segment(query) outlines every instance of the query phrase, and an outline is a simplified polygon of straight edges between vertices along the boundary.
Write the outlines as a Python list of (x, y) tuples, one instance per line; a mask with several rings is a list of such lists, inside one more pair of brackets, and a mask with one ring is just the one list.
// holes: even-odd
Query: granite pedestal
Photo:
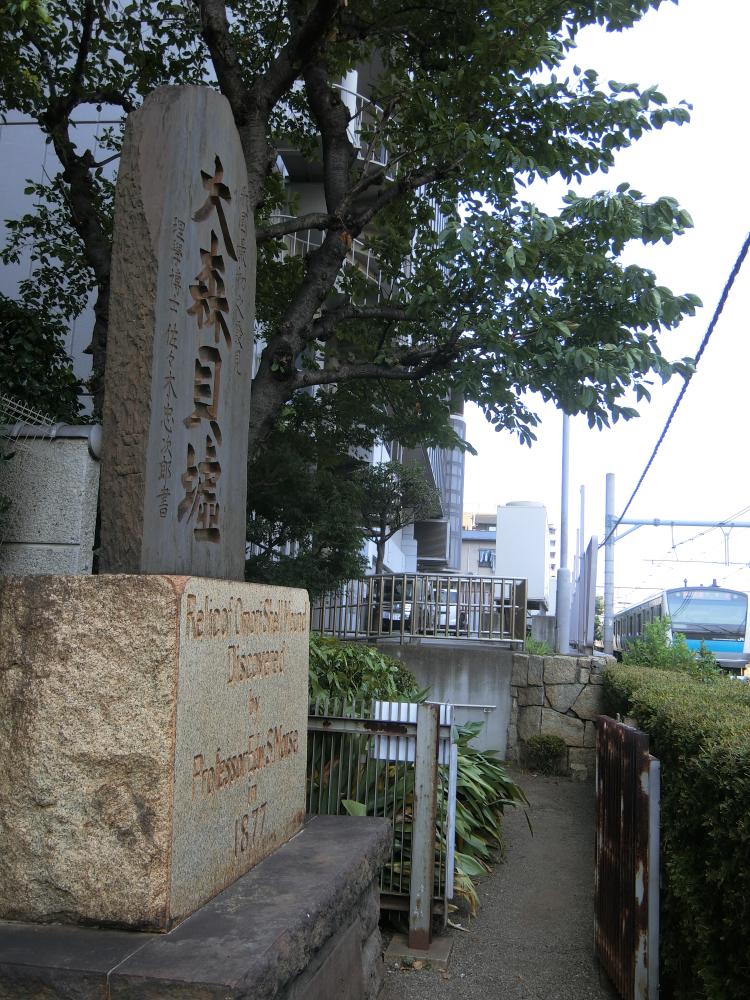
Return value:
[(0, 918), (94, 924), (165, 932), (298, 832), (304, 819), (309, 605), (304, 591), (190, 577), (96, 576), (0, 578), (0, 812), (3, 844), (0, 854)]
[(298, 835), (167, 934), (151, 934), (103, 929), (0, 921), (0, 999), (25, 1000), (34, 997), (86, 1000), (177, 1000), (375, 1000), (383, 977), (378, 914), (377, 875), (390, 850), (391, 828), (386, 820), (352, 817), (313, 817)]

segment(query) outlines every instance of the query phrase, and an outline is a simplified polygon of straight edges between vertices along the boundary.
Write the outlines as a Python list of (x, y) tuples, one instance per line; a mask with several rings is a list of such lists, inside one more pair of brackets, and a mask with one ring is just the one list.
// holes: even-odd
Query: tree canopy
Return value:
[[(446, 6), (438, 0), (193, 0), (50, 0), (14, 7), (42, 11), (42, 17), (19, 17), (17, 35), (0, 39), (0, 113), (13, 108), (37, 121), (62, 164), (59, 174), (32, 188), (36, 209), (12, 224), (6, 261), (30, 245), (35, 269), (19, 290), (25, 306), (65, 320), (80, 310), (90, 290), (95, 292), (93, 392), (100, 403), (106, 347), (113, 186), (104, 161), (78, 145), (74, 122), (86, 109), (106, 107), (117, 121), (159, 84), (193, 82), (217, 86), (230, 102), (245, 152), (259, 248), (258, 311), (265, 337), (252, 387), (250, 457), (258, 455), (292, 399), (314, 386), (366, 384), (379, 399), (390, 390), (413, 407), (437, 413), (453, 393), (478, 402), (491, 421), (531, 441), (536, 419), (521, 397), (529, 389), (600, 426), (635, 414), (628, 391), (647, 398), (651, 379), (686, 370), (687, 362), (667, 363), (656, 336), (699, 305), (695, 296), (669, 291), (648, 268), (622, 264), (622, 252), (630, 242), (668, 242), (692, 223), (686, 212), (668, 195), (652, 201), (626, 184), (585, 198), (571, 189), (556, 215), (541, 212), (525, 190), (533, 180), (560, 177), (570, 184), (613, 165), (616, 154), (647, 132), (689, 119), (686, 105), (670, 105), (657, 88), (602, 81), (593, 69), (561, 70), (581, 28), (598, 23), (613, 31), (629, 27), (661, 0), (458, 0)], [(318, 164), (325, 198), (320, 211), (299, 214), (285, 192), (277, 157), (292, 147)], [(339, 86), (343, 73), (366, 65), (371, 71), (356, 115)], [(290, 234), (306, 235), (308, 253), (279, 259)], [(100, 146), (116, 158), (122, 129), (115, 123), (100, 138)], [(367, 253), (379, 263), (378, 292), (357, 263)]]
[(375, 543), (377, 552), (374, 570), (377, 575), (384, 570), (385, 550), (388, 540), (405, 527), (418, 521), (441, 516), (440, 496), (419, 466), (394, 461), (377, 465), (365, 465), (355, 473), (354, 482), (358, 488), (361, 519), (365, 535)]

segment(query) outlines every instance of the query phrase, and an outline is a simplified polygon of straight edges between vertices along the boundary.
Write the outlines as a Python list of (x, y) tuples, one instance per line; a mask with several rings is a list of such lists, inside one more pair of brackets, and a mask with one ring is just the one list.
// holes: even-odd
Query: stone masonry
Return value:
[(513, 657), (511, 684), (512, 702), (507, 744), (507, 757), (514, 760), (522, 758), (524, 744), (532, 737), (539, 734), (560, 736), (567, 747), (567, 768), (571, 776), (580, 780), (593, 779), (595, 770), (595, 720), (603, 711), (603, 671), (610, 661), (599, 657), (545, 656), (516, 653)]

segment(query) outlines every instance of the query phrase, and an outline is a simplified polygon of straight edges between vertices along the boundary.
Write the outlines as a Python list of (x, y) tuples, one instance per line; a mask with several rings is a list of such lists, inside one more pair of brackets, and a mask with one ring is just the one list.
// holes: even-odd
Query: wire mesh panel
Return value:
[[(393, 824), (393, 836), (390, 853), (381, 873), (381, 904), (385, 908), (408, 909), (414, 829), (415, 754), (417, 725), (415, 704), (379, 702), (346, 702), (334, 699), (318, 699), (310, 708), (308, 723), (308, 755), (306, 797), (307, 811), (312, 814), (363, 815), (386, 818)], [(440, 712), (438, 781), (434, 793), (436, 797), (436, 817), (433, 841), (435, 868), (433, 897), (447, 915), (447, 900), (452, 898), (455, 830), (456, 747), (451, 741), (452, 707), (443, 705)]]

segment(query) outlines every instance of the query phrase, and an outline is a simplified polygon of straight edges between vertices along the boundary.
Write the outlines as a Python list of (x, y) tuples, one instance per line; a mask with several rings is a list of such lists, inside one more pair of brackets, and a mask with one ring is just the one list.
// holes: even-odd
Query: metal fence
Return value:
[(599, 959), (622, 1000), (658, 1000), (659, 894), (659, 829), (660, 763), (649, 754), (647, 734), (602, 715), (597, 725), (597, 810), (595, 852), (595, 947)]
[(526, 579), (433, 574), (372, 575), (350, 581), (336, 591), (326, 594), (313, 605), (311, 615), (311, 630), (347, 639), (388, 637), (401, 640), (414, 637), (498, 641), (510, 646), (523, 644), (526, 635), (527, 583)]
[(394, 828), (391, 851), (381, 873), (381, 907), (409, 912), (410, 946), (427, 947), (434, 912), (447, 920), (448, 902), (452, 897), (455, 856), (455, 812), (457, 777), (457, 748), (451, 737), (453, 714), (451, 705), (374, 702), (348, 703), (326, 699), (312, 703), (308, 720), (308, 748), (306, 803), (308, 814), (379, 816), (390, 820)]

